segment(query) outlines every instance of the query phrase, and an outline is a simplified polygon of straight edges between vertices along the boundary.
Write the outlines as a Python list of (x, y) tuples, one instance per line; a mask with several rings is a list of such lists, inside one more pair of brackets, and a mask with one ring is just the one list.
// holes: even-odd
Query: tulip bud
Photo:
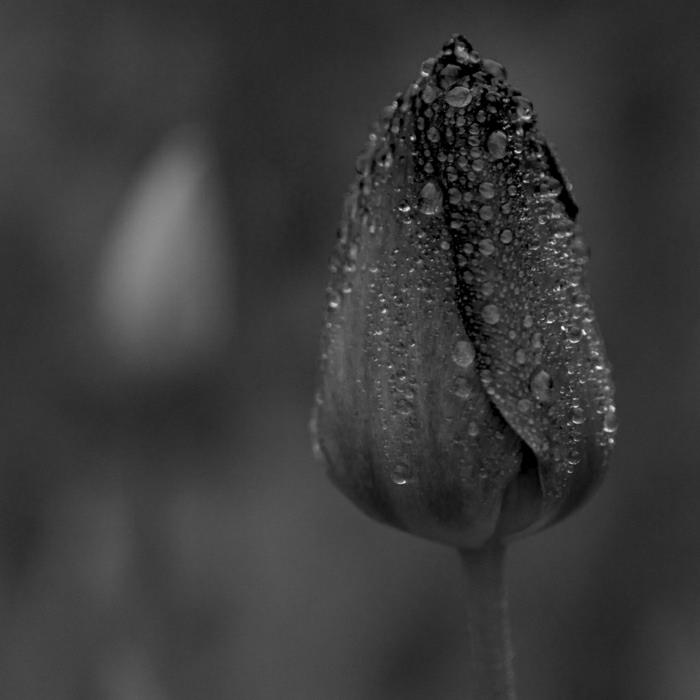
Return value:
[(322, 347), (321, 381), (312, 422), (316, 450), (324, 457), (332, 480), (367, 514), (413, 533), (459, 547), (476, 547), (548, 526), (582, 502), (604, 474), (615, 431), (615, 410), (609, 369), (584, 276), (588, 253), (576, 225), (577, 207), (551, 149), (540, 134), (531, 103), (507, 83), (505, 68), (493, 60), (481, 59), (464, 38), (454, 36), (438, 57), (424, 62), (419, 78), (386, 109), (357, 164), (358, 178), (348, 194), (332, 263)]

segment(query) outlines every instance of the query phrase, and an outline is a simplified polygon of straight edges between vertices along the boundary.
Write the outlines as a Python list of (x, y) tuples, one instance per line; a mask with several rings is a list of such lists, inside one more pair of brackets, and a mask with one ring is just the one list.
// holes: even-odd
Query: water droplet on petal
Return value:
[(488, 304), (483, 307), (482, 314), (483, 320), (490, 325), (494, 325), (498, 323), (500, 319), (500, 314), (498, 309), (496, 305), (492, 304)]
[(340, 295), (334, 290), (330, 290), (328, 293), (327, 304), (329, 310), (336, 310), (340, 305)]
[(485, 221), (489, 221), (493, 219), (494, 214), (493, 213), (493, 208), (489, 205), (483, 205), (479, 211), (479, 215), (481, 219)]
[(448, 65), (440, 72), (440, 86), (444, 89), (450, 88), (457, 80), (462, 72), (462, 67), (455, 65)]
[(479, 187), (479, 192), (481, 196), (485, 199), (492, 199), (495, 195), (495, 188), (493, 184), (489, 182), (482, 182)]
[(427, 104), (432, 104), (436, 98), (438, 93), (437, 88), (431, 84), (427, 84), (424, 89), (421, 96), (423, 101)]
[(531, 377), (530, 382), (530, 389), (535, 399), (541, 403), (547, 403), (551, 401), (554, 387), (554, 384), (551, 375), (545, 370), (540, 368), (536, 370)]
[(472, 100), (472, 92), (465, 86), (456, 86), (447, 93), (444, 100), (451, 106), (457, 108), (465, 108)]
[(402, 463), (397, 463), (394, 467), (391, 472), (391, 480), (397, 485), (403, 486), (407, 484), (410, 478), (411, 474), (410, 468), (406, 465)]
[(500, 235), (500, 240), (505, 244), (509, 244), (513, 239), (513, 235), (511, 230), (509, 229), (503, 229), (503, 230)]
[(495, 287), (494, 283), (490, 281), (487, 281), (482, 284), (481, 291), (484, 297), (488, 297), (492, 295), (495, 291)]
[(487, 142), (487, 146), (490, 156), (496, 160), (501, 159), (506, 155), (507, 137), (503, 131), (495, 131), (490, 134)]
[(532, 103), (524, 97), (515, 97), (515, 106), (516, 120), (520, 122), (530, 122), (533, 117), (533, 110)]
[(460, 41), (455, 41), (453, 52), (458, 61), (465, 63), (470, 59), (470, 54), (469, 47)]
[(396, 408), (399, 414), (406, 416), (410, 415), (413, 411), (413, 407), (410, 401), (404, 398), (402, 398), (397, 401)]
[(571, 420), (573, 424), (578, 425), (582, 425), (585, 421), (585, 413), (583, 409), (579, 406), (573, 406), (571, 410)]
[(421, 69), (421, 73), (423, 77), (428, 77), (432, 71), (433, 68), (436, 62), (436, 59), (431, 57), (422, 62)]
[(517, 403), (518, 410), (522, 413), (528, 413), (532, 408), (532, 402), (527, 399), (520, 399)]
[(485, 71), (494, 77), (498, 79), (505, 80), (507, 76), (506, 71), (503, 65), (496, 61), (491, 59), (483, 59), (482, 65)]
[(490, 238), (485, 238), (480, 241), (479, 245), (479, 249), (482, 254), (486, 256), (492, 255), (495, 251), (495, 247), (493, 242)]
[(459, 377), (456, 378), (454, 386), (454, 394), (460, 398), (465, 399), (469, 398), (472, 393), (472, 385), (469, 380), (465, 377)]
[(581, 327), (572, 323), (567, 328), (567, 339), (570, 343), (575, 344), (579, 343), (583, 336), (583, 331)]
[(467, 340), (459, 340), (456, 344), (452, 359), (459, 367), (468, 368), (472, 364), (475, 357), (475, 350), (472, 344)]
[(442, 207), (442, 193), (434, 181), (428, 181), (420, 191), (421, 203), (420, 211), (427, 215), (432, 216), (439, 213)]
[(606, 433), (610, 434), (614, 434), (617, 430), (618, 424), (615, 407), (611, 405), (607, 410), (604, 416), (603, 423), (603, 429)]

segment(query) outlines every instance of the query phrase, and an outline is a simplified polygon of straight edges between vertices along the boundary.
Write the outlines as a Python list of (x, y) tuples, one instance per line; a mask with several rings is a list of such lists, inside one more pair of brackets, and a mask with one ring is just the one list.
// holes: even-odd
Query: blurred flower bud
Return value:
[(505, 69), (497, 62), (480, 58), (465, 39), (455, 36), (437, 58), (425, 61), (418, 79), (386, 109), (357, 164), (358, 177), (348, 196), (331, 267), (322, 350), (321, 380), (312, 421), (315, 449), (325, 458), (331, 478), (358, 506), (374, 517), (421, 536), (462, 547), (474, 547), (545, 527), (581, 503), (604, 474), (616, 426), (610, 373), (584, 277), (587, 253), (576, 225), (577, 207), (549, 146), (539, 133), (531, 102), (507, 84)]
[(170, 376), (191, 370), (197, 372), (213, 358), (223, 354), (231, 322), (231, 281), (232, 271), (229, 234), (211, 150), (203, 133), (195, 127), (180, 127), (169, 134), (136, 179), (120, 211), (99, 272), (97, 295), (98, 320), (111, 349), (129, 370), (149, 375), (152, 379)]

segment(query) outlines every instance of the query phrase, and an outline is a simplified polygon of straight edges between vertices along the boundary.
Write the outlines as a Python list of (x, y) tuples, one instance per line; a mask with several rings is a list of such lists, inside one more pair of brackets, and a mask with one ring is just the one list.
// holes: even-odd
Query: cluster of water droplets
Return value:
[[(421, 335), (411, 323), (411, 298), (418, 292), (425, 306), (456, 305), (466, 336), (450, 340), (454, 374), (445, 391), (467, 402), (474, 390), (474, 370), (494, 404), (540, 459), (546, 496), (556, 499), (565, 492), (568, 479), (594, 441), (605, 459), (614, 441), (616, 421), (610, 374), (583, 274), (588, 254), (575, 222), (577, 208), (552, 153), (538, 132), (532, 103), (507, 84), (505, 68), (495, 61), (481, 58), (462, 37), (455, 37), (438, 57), (424, 61), (419, 78), (385, 110), (357, 163), (358, 178), (348, 197), (331, 267), (326, 328), (331, 335), (342, 301), (351, 294), (372, 295), (373, 288), (354, 290), (358, 269), (384, 277), (377, 284), (382, 291), (367, 307), (366, 332), (387, 339), (386, 348), (367, 359), (385, 374), (373, 373), (377, 400), (386, 409), (379, 417), (386, 455), (397, 455), (395, 430), (399, 427), (407, 456), (413, 446), (418, 378), (409, 374)], [(388, 206), (407, 239), (388, 251), (382, 245)], [(391, 482), (404, 487), (415, 479), (405, 459), (393, 459)], [(451, 259), (450, 271), (433, 274), (427, 268), (435, 264), (437, 246)], [(466, 439), (478, 437), (480, 426), (474, 421), (469, 423)], [(402, 270), (397, 279), (390, 279), (393, 270)]]

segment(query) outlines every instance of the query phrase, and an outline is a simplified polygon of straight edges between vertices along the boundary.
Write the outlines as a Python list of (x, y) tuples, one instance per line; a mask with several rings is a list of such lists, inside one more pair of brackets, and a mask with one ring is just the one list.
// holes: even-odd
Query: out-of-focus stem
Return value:
[(475, 700), (516, 700), (512, 662), (513, 655), (511, 643), (506, 591), (504, 577), (504, 563), (505, 547), (501, 545), (491, 545), (479, 550), (460, 550), (468, 584), (468, 621), (472, 660), (472, 674)]

